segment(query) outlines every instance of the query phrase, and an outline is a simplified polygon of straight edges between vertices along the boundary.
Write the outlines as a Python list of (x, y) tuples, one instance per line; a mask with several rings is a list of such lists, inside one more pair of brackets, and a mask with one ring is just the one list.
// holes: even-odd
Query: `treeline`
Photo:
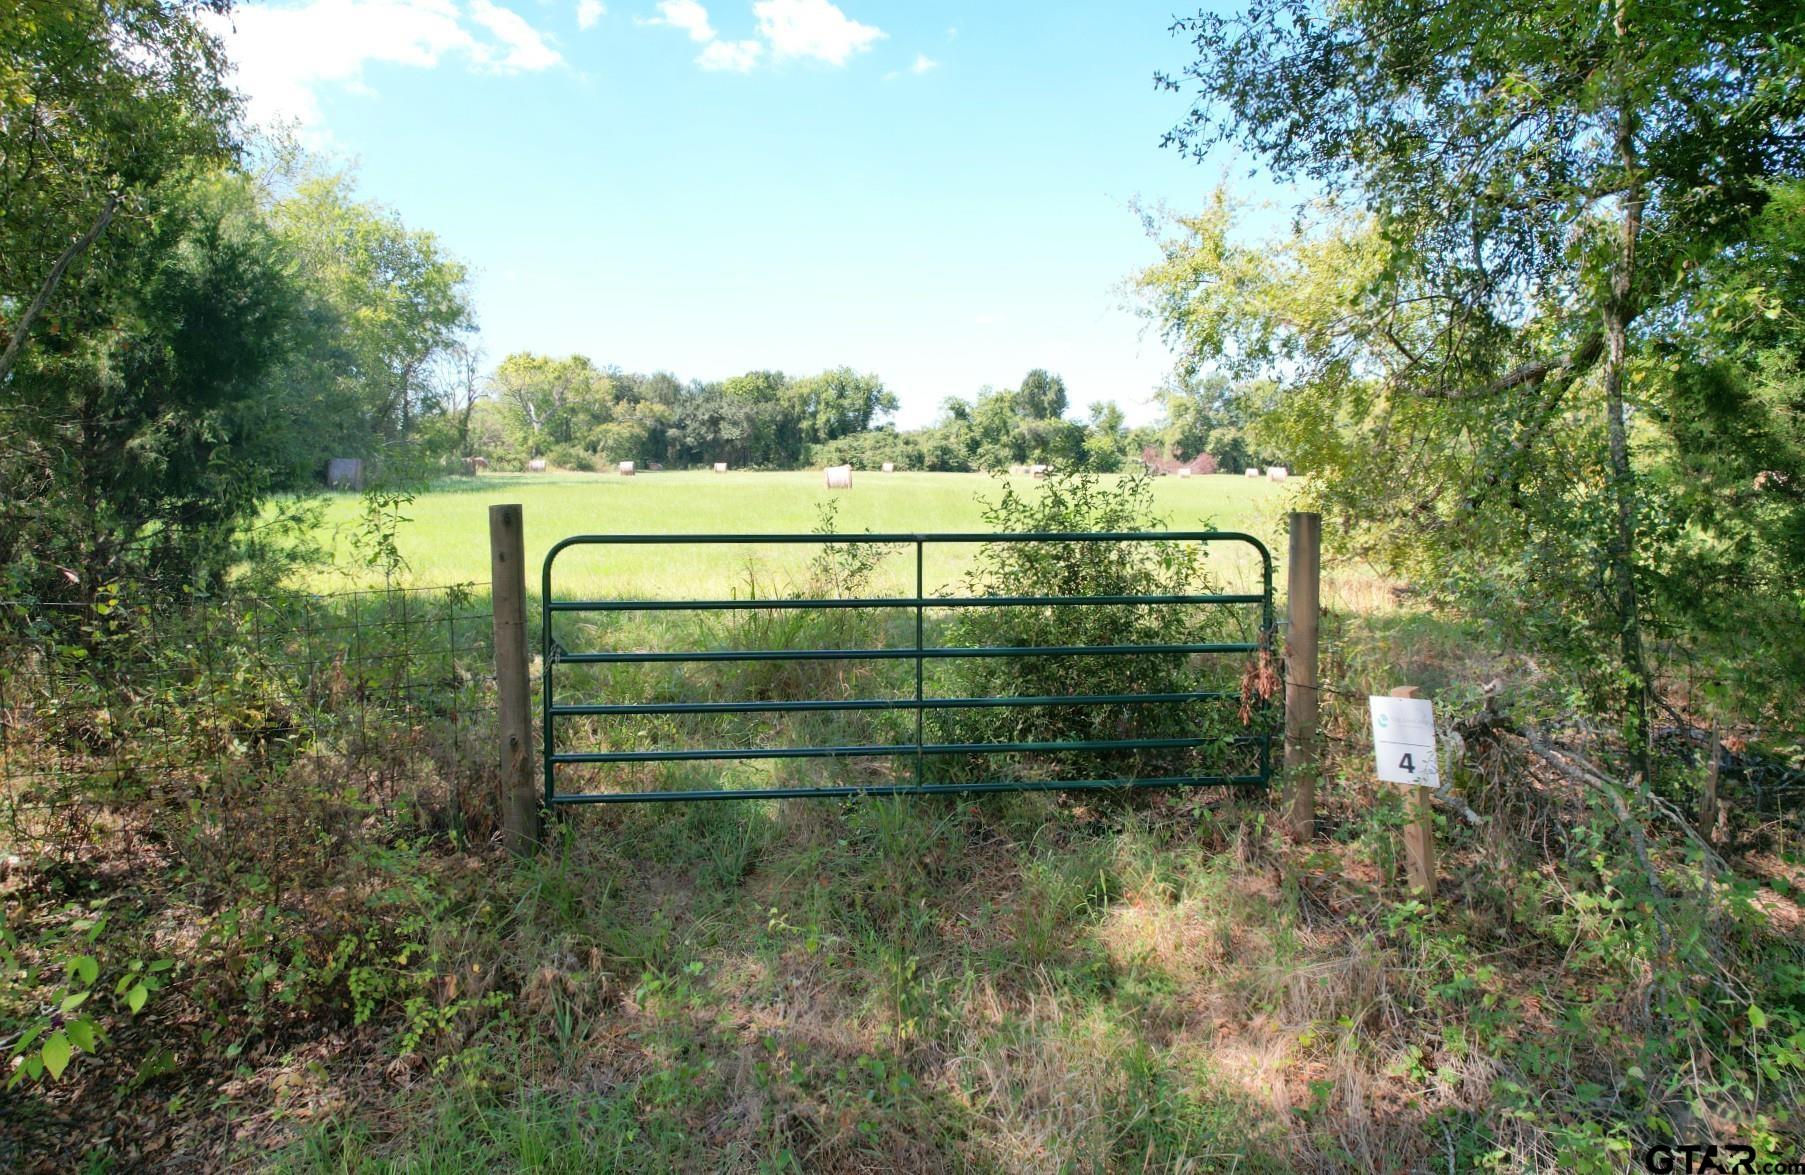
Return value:
[(680, 467), (726, 462), (735, 467), (796, 468), (821, 444), (863, 432), (897, 409), (897, 401), (878, 377), (844, 367), (797, 379), (775, 371), (755, 371), (721, 381), (681, 381), (669, 373), (640, 374), (599, 367), (584, 355), (558, 359), (522, 353), (505, 358), (486, 381), (487, 395), (460, 421), (460, 452), (516, 468), (535, 457), (567, 469), (588, 469), (624, 460)]
[(1084, 421), (1070, 419), (1068, 390), (1062, 377), (1041, 369), (1030, 370), (1016, 388), (983, 388), (972, 398), (946, 398), (933, 425), (901, 431), (890, 420), (899, 405), (878, 376), (843, 367), (800, 378), (760, 370), (720, 381), (681, 381), (670, 373), (639, 374), (598, 366), (584, 355), (557, 358), (521, 353), (505, 358), (483, 384), (482, 395), (455, 408), (458, 455), (482, 457), (500, 468), (520, 468), (535, 457), (564, 469), (610, 468), (623, 460), (683, 469), (725, 462), (735, 468), (790, 469), (844, 463), (871, 469), (887, 462), (905, 470), (980, 471), (1036, 462), (1108, 473), (1138, 467), (1147, 450), (1183, 460), (1207, 452), (1229, 473), (1278, 458), (1249, 439), (1249, 414), (1258, 410), (1269, 385), (1238, 386), (1223, 379), (1201, 379), (1160, 392), (1161, 418), (1154, 424), (1129, 429), (1122, 409), (1112, 401), (1093, 402)]
[(394, 212), (357, 198), (351, 180), (278, 143), (247, 149), (221, 49), (201, 22), (222, 4), (121, 0), (106, 5), (27, 2), (0, 19), (0, 562), (0, 596), (91, 599), (106, 584), (128, 581), (153, 591), (212, 590), (233, 567), (274, 570), (306, 528), (266, 512), (271, 494), (312, 484), (328, 456), (394, 454), (398, 466), (450, 444), (455, 405), (477, 382), (466, 271), (431, 234), (408, 228)]

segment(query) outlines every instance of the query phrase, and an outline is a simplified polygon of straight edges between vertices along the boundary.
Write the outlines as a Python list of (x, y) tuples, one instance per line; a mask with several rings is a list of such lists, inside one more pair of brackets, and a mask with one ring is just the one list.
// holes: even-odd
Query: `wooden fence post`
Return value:
[[(1410, 889), (1426, 897), (1434, 898), (1437, 868), (1432, 805), (1430, 788), (1407, 784), (1398, 784), (1405, 808), (1405, 821), (1403, 829), (1407, 876)], [(1390, 696), (1404, 698), (1418, 698), (1418, 687), (1406, 686), (1390, 690)]]
[(540, 843), (540, 800), (535, 782), (525, 607), (525, 571), (522, 508), (519, 504), (493, 505), (489, 510), (492, 563), (492, 602), (495, 666), (497, 681), (501, 804), (506, 845), (516, 855), (530, 855)]
[(1719, 820), (1720, 812), (1719, 796), (1721, 744), (1721, 731), (1719, 722), (1714, 717), (1708, 746), (1709, 761), (1700, 797), (1696, 826), (1698, 833), (1708, 844), (1712, 843)]
[(1286, 713), (1284, 753), (1285, 781), (1282, 819), (1290, 838), (1306, 844), (1314, 835), (1316, 777), (1319, 767), (1317, 733), (1319, 714), (1318, 670), (1319, 666), (1318, 627), (1320, 608), (1320, 514), (1294, 511), (1289, 516), (1289, 547), (1287, 568)]

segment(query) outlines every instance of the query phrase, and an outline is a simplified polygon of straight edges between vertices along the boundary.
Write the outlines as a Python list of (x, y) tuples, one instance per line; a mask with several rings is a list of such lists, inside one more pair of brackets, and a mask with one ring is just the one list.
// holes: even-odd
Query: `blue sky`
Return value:
[(926, 423), (943, 397), (1014, 382), (1035, 365), (1063, 373), (1076, 407), (1113, 397), (1138, 421), (1170, 361), (1161, 342), (1124, 306), (1123, 278), (1154, 257), (1131, 202), (1195, 208), (1224, 173), (1157, 146), (1185, 102), (1152, 86), (1153, 70), (1183, 64), (1186, 46), (1168, 36), (1169, 4), (885, 3), (855, 0), (294, 0), (240, 6), (226, 38), (255, 117), (298, 120), (305, 138), (357, 163), (362, 191), (436, 233), (472, 266), (483, 342), (493, 361), (514, 350), (587, 354), (600, 363), (708, 379), (766, 366), (800, 374), (843, 363), (879, 373), (903, 401), (902, 424)]

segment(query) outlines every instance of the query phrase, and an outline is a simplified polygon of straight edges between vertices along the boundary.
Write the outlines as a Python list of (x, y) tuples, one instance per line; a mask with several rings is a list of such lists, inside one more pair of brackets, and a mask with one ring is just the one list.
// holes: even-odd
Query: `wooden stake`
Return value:
[(1709, 845), (1713, 840), (1720, 815), (1719, 804), (1719, 767), (1721, 736), (1720, 724), (1714, 719), (1709, 742), (1709, 761), (1701, 794), (1697, 822), (1697, 830)]
[(528, 671), (525, 609), (525, 573), (522, 507), (517, 504), (491, 506), (489, 510), (492, 563), (492, 605), (495, 665), (497, 680), (501, 805), (506, 845), (516, 855), (531, 855), (540, 842), (540, 799), (535, 786), (531, 705)]
[[(1395, 784), (1401, 791), (1405, 809), (1403, 834), (1408, 882), (1411, 891), (1433, 899), (1435, 894), (1437, 869), (1433, 817), (1430, 789), (1408, 784)], [(1406, 686), (1390, 690), (1390, 696), (1404, 698), (1418, 697), (1418, 687)]]
[(1320, 514), (1294, 511), (1289, 516), (1289, 548), (1287, 568), (1286, 713), (1284, 754), (1285, 788), (1282, 804), (1282, 821), (1292, 841), (1309, 843), (1315, 832), (1315, 797), (1318, 756), (1316, 743), (1319, 715)]

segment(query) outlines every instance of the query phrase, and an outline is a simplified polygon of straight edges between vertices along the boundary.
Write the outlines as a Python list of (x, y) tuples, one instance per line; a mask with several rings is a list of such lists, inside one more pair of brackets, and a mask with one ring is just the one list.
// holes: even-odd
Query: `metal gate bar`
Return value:
[[(928, 698), (925, 694), (925, 663), (930, 660), (981, 657), (1123, 656), (1169, 654), (1252, 654), (1271, 649), (1274, 626), (1272, 558), (1261, 540), (1239, 531), (894, 534), (666, 535), (580, 535), (561, 540), (546, 555), (542, 570), (541, 611), (543, 683), (542, 763), (545, 805), (727, 799), (883, 796), (1265, 784), (1271, 779), (1273, 732), (1195, 737), (929, 744), (923, 735), (927, 711), (1011, 707), (1185, 703), (1240, 698), (1239, 691), (1209, 690), (1147, 693)], [(713, 545), (868, 544), (915, 547), (916, 594), (849, 599), (557, 600), (553, 593), (553, 566), (560, 552), (579, 546)], [(1259, 593), (1219, 593), (1071, 596), (926, 597), (923, 554), (928, 544), (1046, 543), (1227, 542), (1248, 544), (1260, 558), (1263, 590)], [(914, 609), (915, 641), (913, 648), (730, 650), (669, 652), (568, 652), (558, 644), (551, 625), (556, 614), (744, 610), (844, 609)], [(555, 692), (556, 665), (830, 661), (914, 660), (915, 697), (835, 700), (558, 704)], [(1105, 645), (944, 647), (925, 644), (925, 612), (930, 608), (1125, 605), (1261, 605), (1258, 641)], [(848, 746), (597, 751), (557, 751), (557, 718), (608, 715), (783, 713), (913, 710), (916, 735), (911, 742)], [(559, 764), (584, 764), (876, 757), (908, 754), (915, 758), (915, 782), (904, 784), (557, 794), (555, 775)], [(1001, 780), (966, 783), (929, 783), (924, 776), (927, 755), (1193, 748), (1218, 743), (1258, 746), (1258, 773), (1079, 780)]]

